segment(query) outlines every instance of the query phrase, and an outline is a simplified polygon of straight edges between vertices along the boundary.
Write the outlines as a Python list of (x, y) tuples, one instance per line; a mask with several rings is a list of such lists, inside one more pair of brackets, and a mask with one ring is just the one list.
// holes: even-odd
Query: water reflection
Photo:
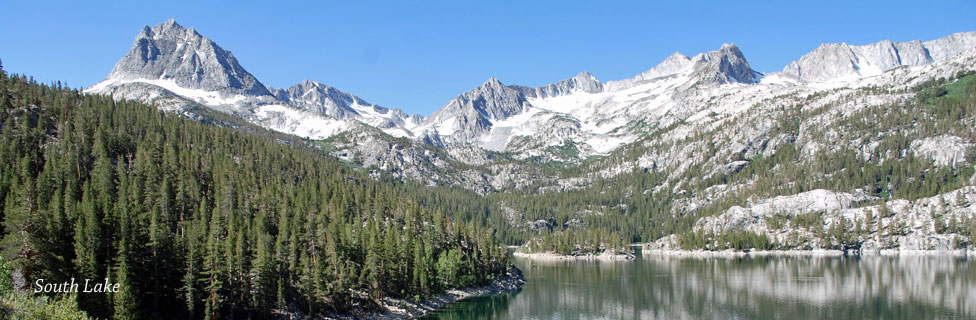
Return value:
[(540, 263), (516, 258), (516, 263), (524, 272), (528, 282), (520, 292), (468, 300), (448, 307), (431, 317), (442, 319), (723, 319), (795, 319), (802, 318), (845, 319), (971, 319), (976, 318), (976, 264), (964, 257), (938, 257), (916, 256), (894, 257), (762, 257), (722, 258), (681, 258), (661, 256), (646, 256), (631, 262), (574, 262)]

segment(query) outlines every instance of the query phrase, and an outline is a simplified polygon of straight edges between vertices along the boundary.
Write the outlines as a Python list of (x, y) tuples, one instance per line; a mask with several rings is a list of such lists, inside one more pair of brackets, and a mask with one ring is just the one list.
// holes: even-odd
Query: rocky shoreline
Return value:
[[(641, 252), (643, 256), (672, 256), (695, 257), (734, 257), (757, 256), (845, 256), (844, 250), (823, 249), (801, 250), (769, 250), (747, 251), (721, 250), (723, 251), (697, 250), (665, 249), (648, 249)], [(859, 252), (848, 251), (845, 255), (856, 256), (971, 256), (976, 256), (976, 250), (956, 249), (958, 250), (910, 250), (885, 249), (881, 250), (863, 250)]]
[[(857, 256), (953, 256), (957, 257), (968, 256), (976, 256), (976, 249), (936, 250), (907, 250), (893, 249), (848, 251), (829, 249), (789, 250), (761, 250), (739, 251), (729, 249), (717, 251), (709, 250), (657, 249), (636, 245), (642, 247), (641, 256), (645, 258), (659, 256), (709, 258), (723, 258), (775, 256), (818, 257)], [(550, 252), (544, 253), (534, 253), (514, 252), (514, 256), (540, 262), (587, 261), (630, 261), (635, 259), (635, 255), (629, 254), (612, 254), (605, 252), (601, 254), (573, 255), (564, 255)]]
[(515, 291), (521, 288), (525, 282), (522, 271), (511, 265), (504, 276), (492, 280), (490, 284), (479, 287), (452, 289), (444, 293), (420, 302), (413, 302), (409, 300), (385, 297), (381, 301), (380, 310), (360, 315), (348, 315), (325, 317), (329, 319), (409, 319), (421, 317), (434, 311), (448, 304), (469, 298)]
[(570, 261), (630, 261), (636, 257), (632, 254), (614, 253), (609, 251), (605, 251), (599, 254), (567, 255), (549, 252), (537, 253), (514, 252), (512, 256), (530, 259), (536, 261), (547, 262)]

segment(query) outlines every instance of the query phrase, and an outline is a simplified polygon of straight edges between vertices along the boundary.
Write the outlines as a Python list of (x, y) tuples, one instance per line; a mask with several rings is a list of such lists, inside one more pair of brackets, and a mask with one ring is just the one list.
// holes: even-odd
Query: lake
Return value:
[(524, 273), (527, 283), (519, 292), (468, 299), (445, 307), (426, 317), (430, 319), (811, 319), (976, 319), (976, 263), (965, 257), (935, 256), (793, 257), (683, 258), (663, 256), (640, 256), (633, 261), (623, 262), (580, 261), (576, 262), (537, 262), (515, 257), (514, 262)]

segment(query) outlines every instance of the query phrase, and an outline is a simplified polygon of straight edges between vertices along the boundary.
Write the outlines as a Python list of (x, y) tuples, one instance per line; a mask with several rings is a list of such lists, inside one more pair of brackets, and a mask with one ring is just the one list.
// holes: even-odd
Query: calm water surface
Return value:
[(515, 258), (514, 262), (524, 272), (527, 282), (519, 292), (475, 298), (449, 305), (428, 317), (434, 319), (976, 319), (976, 262), (964, 257), (755, 257), (733, 258), (681, 258), (639, 255), (634, 262), (570, 262), (544, 263)]

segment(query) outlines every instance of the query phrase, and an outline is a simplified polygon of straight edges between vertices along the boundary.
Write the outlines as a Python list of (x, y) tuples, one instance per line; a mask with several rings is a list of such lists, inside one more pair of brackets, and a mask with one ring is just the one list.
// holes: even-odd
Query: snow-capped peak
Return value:
[(677, 73), (691, 65), (691, 59), (688, 57), (678, 52), (674, 52), (663, 61), (651, 69), (640, 74), (636, 78), (643, 80), (648, 80), (660, 77), (672, 75)]
[(264, 85), (242, 67), (231, 53), (191, 28), (187, 29), (171, 19), (161, 24), (141, 29), (128, 53), (117, 64), (107, 79), (85, 91), (153, 102), (160, 99), (210, 107), (272, 129), (318, 139), (367, 124), (388, 134), (440, 146), (472, 145), (492, 150), (513, 152), (518, 157), (542, 156), (553, 147), (563, 150), (574, 147), (578, 156), (606, 153), (622, 145), (634, 142), (650, 128), (662, 128), (681, 121), (696, 121), (741, 111), (776, 90), (817, 89), (809, 82), (851, 77), (855, 80), (878, 74), (900, 65), (922, 65), (945, 60), (976, 46), (976, 32), (961, 33), (930, 41), (891, 42), (883, 41), (867, 45), (825, 44), (786, 67), (784, 72), (766, 76), (753, 70), (740, 49), (733, 43), (722, 44), (720, 48), (691, 57), (675, 52), (653, 67), (631, 78), (604, 83), (585, 70), (560, 81), (536, 87), (506, 85), (494, 77), (453, 98), (431, 116), (408, 115), (401, 110), (382, 107), (333, 87), (307, 79), (286, 89), (275, 89)]

